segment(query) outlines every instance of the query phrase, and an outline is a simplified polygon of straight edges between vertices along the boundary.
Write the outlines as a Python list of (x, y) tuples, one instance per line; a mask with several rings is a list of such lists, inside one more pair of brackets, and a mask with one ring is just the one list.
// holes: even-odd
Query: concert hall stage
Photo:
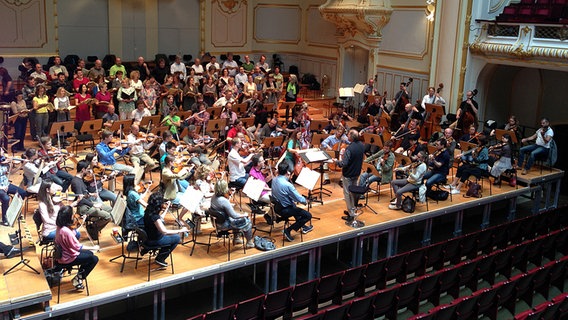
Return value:
[[(72, 290), (71, 277), (63, 277), (61, 289), (61, 302), (57, 303), (57, 287), (50, 290), (43, 275), (37, 275), (25, 268), (13, 271), (0, 280), (0, 311), (5, 317), (20, 317), (28, 319), (40, 319), (85, 311), (85, 318), (108, 318), (143, 308), (156, 319), (174, 319), (168, 300), (187, 297), (185, 317), (233, 303), (226, 292), (235, 290), (232, 280), (234, 272), (245, 274), (252, 286), (261, 292), (267, 292), (320, 276), (328, 269), (329, 254), (342, 258), (350, 267), (395, 254), (400, 244), (407, 240), (399, 237), (401, 228), (413, 228), (423, 244), (429, 244), (439, 231), (438, 223), (451, 221), (453, 234), (460, 235), (465, 228), (484, 228), (495, 222), (494, 207), (504, 208), (506, 214), (499, 219), (514, 219), (518, 202), (530, 199), (533, 213), (557, 207), (561, 181), (565, 172), (555, 169), (544, 169), (542, 173), (536, 167), (527, 175), (518, 177), (519, 187), (491, 186), (492, 195), (489, 195), (489, 182), (485, 179), (482, 198), (465, 198), (461, 194), (439, 203), (429, 199), (427, 212), (425, 204), (417, 204), (413, 214), (389, 210), (390, 191), (388, 186), (382, 186), (378, 202), (376, 194), (370, 194), (369, 205), (377, 211), (376, 215), (366, 208), (359, 219), (365, 222), (365, 227), (354, 229), (348, 226), (340, 218), (345, 207), (342, 190), (337, 184), (339, 173), (333, 173), (332, 184), (324, 186), (333, 190), (331, 197), (324, 197), (324, 204), (314, 204), (310, 211), (319, 220), (313, 219), (314, 231), (303, 236), (303, 243), (298, 233), (294, 242), (282, 244), (282, 224), (276, 224), (272, 234), (278, 249), (268, 252), (250, 249), (244, 254), (241, 246), (231, 247), (231, 260), (227, 262), (227, 249), (214, 238), (209, 254), (205, 245), (196, 245), (194, 255), (190, 256), (191, 244), (177, 247), (174, 253), (175, 275), (170, 268), (151, 272), (151, 281), (147, 281), (147, 257), (140, 261), (137, 270), (132, 260), (126, 261), (124, 272), (120, 273), (121, 259), (109, 263), (110, 258), (120, 255), (122, 247), (110, 238), (112, 225), (108, 225), (101, 237), (100, 262), (88, 278), (90, 295)], [(25, 255), (39, 271), (39, 250), (28, 249)], [(0, 260), (0, 266), (3, 271), (17, 263), (18, 258)], [(201, 242), (207, 242), (211, 225), (204, 224), (202, 234), (197, 238)], [(243, 286), (240, 295), (241, 300), (255, 295)], [(268, 229), (261, 215), (257, 215), (257, 228)], [(31, 218), (29, 213), (27, 219), (34, 238), (37, 239)], [(2, 242), (7, 240), (7, 228), (2, 228)], [(476, 212), (474, 220), (469, 216), (472, 212)], [(30, 207), (35, 207), (35, 201), (31, 201)], [(256, 232), (262, 236), (267, 234)]]

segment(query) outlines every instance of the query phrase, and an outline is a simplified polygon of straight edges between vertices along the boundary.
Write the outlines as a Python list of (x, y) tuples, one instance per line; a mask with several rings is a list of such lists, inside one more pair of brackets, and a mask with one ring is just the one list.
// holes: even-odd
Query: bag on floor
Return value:
[(481, 186), (479, 183), (475, 182), (470, 182), (469, 185), (468, 189), (464, 197), (470, 197), (481, 198), (482, 196), (481, 190)]
[(443, 201), (447, 200), (449, 196), (449, 192), (444, 190), (429, 190), (427, 194), (428, 197), (436, 201)]
[(45, 270), (44, 271), (44, 275), (50, 288), (58, 286), (60, 281), (61, 281), (62, 275), (61, 271), (55, 270), (55, 268), (50, 268)]
[(402, 204), (402, 211), (408, 213), (413, 213), (415, 210), (416, 201), (410, 196), (407, 196), (403, 199)]
[(270, 251), (276, 249), (276, 247), (273, 239), (264, 237), (256, 236), (254, 238), (254, 243), (256, 248), (262, 251)]

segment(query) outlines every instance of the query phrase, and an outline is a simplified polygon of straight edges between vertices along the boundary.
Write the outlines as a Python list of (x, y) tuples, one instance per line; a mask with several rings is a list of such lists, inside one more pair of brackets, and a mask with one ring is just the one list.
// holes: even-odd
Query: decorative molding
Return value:
[(230, 15), (235, 13), (239, 11), (242, 6), (246, 6), (247, 4), (247, 0), (213, 0), (212, 2), (213, 4), (217, 4), (219, 10), (224, 13)]
[(7, 48), (43, 48), (48, 43), (46, 13), (46, 0), (0, 0), (0, 28), (2, 32), (0, 36), (0, 47)]
[[(301, 40), (302, 10), (300, 6), (294, 5), (276, 5), (272, 4), (268, 5), (263, 4), (254, 7), (253, 38), (257, 43), (284, 44), (298, 44)], [(274, 28), (274, 24), (280, 25), (279, 23), (274, 21), (276, 19), (284, 19), (290, 27)], [(284, 33), (280, 30), (287, 30)], [(270, 20), (265, 21), (266, 17)], [(278, 14), (278, 18), (274, 17)], [(292, 29), (297, 27), (297, 30)], [(288, 35), (287, 37), (280, 37)], [(272, 17), (275, 19), (270, 19)]]
[(376, 39), (380, 40), (382, 36), (381, 32), (383, 27), (389, 22), (391, 14), (393, 10), (390, 6), (390, 2), (374, 0), (367, 1), (347, 0), (329, 0), (318, 8), (323, 18), (330, 21), (336, 25), (336, 34), (341, 37), (345, 37), (349, 35), (353, 37), (359, 32), (365, 37), (371, 39)]
[(493, 14), (502, 10), (505, 4), (506, 1), (507, 3), (507, 0), (492, 0), (491, 2), (490, 0), (488, 12), (489, 14)]

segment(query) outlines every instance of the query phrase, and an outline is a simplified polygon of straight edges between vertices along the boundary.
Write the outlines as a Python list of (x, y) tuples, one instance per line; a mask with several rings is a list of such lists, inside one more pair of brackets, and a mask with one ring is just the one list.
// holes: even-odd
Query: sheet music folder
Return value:
[(299, 153), (300, 156), (304, 162), (309, 163), (313, 163), (326, 161), (330, 159), (332, 159), (331, 158), (328, 153), (322, 150), (307, 150), (309, 151)]

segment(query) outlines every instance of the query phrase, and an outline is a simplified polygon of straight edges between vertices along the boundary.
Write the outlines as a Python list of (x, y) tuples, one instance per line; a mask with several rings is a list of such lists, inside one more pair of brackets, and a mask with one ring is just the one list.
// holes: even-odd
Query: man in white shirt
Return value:
[[(30, 77), (35, 79), (36, 81), (36, 83), (42, 83), (47, 81), (47, 75), (43, 70), (42, 65), (38, 63), (38, 64), (35, 65), (35, 71), (30, 74)], [(39, 82), (38, 80), (39, 78)]]
[(221, 68), (226, 69), (224, 68), (228, 69), (229, 73), (230, 76), (235, 77), (239, 68), (239, 67), (236, 61), (233, 60), (233, 54), (229, 52), (227, 55), (227, 60), (224, 61)]
[[(554, 134), (549, 122), (548, 118), (543, 117), (540, 122), (541, 126), (531, 137), (524, 138), (520, 141), (523, 143), (535, 140), (535, 144), (528, 145), (521, 148), (520, 147), (517, 169), (522, 169), (521, 175), (526, 175), (528, 170), (530, 170), (537, 156), (548, 156), (550, 151), (550, 145), (553, 138)], [(525, 165), (523, 166), (525, 156), (528, 156), (528, 159)]]
[(262, 54), (259, 60), (255, 65), (255, 67), (258, 67), (262, 69), (260, 70), (264, 73), (268, 72), (269, 68), (269, 64), (266, 61), (266, 56)]
[(250, 162), (255, 153), (252, 153), (248, 156), (244, 158), (239, 154), (238, 150), (241, 148), (242, 142), (239, 138), (232, 138), (232, 146), (231, 150), (228, 155), (229, 181), (237, 186), (242, 187), (244, 186), (248, 178), (248, 174), (246, 172), (245, 165)]
[(425, 110), (426, 108), (425, 104), (427, 103), (432, 104), (445, 105), (445, 100), (441, 97), (439, 93), (437, 93), (434, 87), (429, 87), (428, 90), (428, 94), (423, 97), (421, 104), (423, 109)]
[(248, 79), (248, 75), (245, 72), (245, 70), (243, 66), (239, 67), (239, 73), (236, 74), (235, 79), (235, 83), (239, 89), (240, 90), (242, 91), (244, 87), (244, 86)]
[(136, 109), (132, 111), (131, 116), (135, 123), (140, 123), (143, 117), (150, 116), (152, 116), (151, 115), (150, 111), (146, 108), (144, 102), (140, 100), (137, 103)]
[[(141, 171), (140, 168), (142, 160), (145, 164), (144, 169), (145, 172), (148, 172), (159, 166), (157, 162), (149, 156), (149, 154), (145, 151), (150, 149), (154, 145), (153, 141), (149, 142), (144, 138), (139, 138), (139, 128), (137, 124), (133, 124), (130, 128), (131, 132), (127, 137), (127, 142), (131, 145), (130, 154), (130, 158), (137, 174)], [(137, 176), (135, 180), (137, 184), (141, 177), (141, 172), (140, 177)]]
[(180, 80), (185, 81), (185, 80), (187, 76), (187, 70), (185, 64), (181, 61), (181, 57), (178, 55), (176, 55), (174, 63), (170, 66), (170, 72), (173, 76), (176, 72), (181, 72), (180, 76)]
[(218, 74), (219, 69), (220, 71), (220, 66), (218, 62), (217, 61), (216, 56), (211, 56), (211, 59), (209, 63), (208, 62), (205, 68), (207, 70), (209, 70), (211, 66), (214, 66), (216, 70), (215, 73), (216, 74)]
[(225, 105), (230, 102), (232, 103), (234, 101), (233, 94), (232, 90), (228, 89), (224, 92), (224, 96), (220, 97), (213, 105), (213, 107), (222, 107), (227, 106)]

